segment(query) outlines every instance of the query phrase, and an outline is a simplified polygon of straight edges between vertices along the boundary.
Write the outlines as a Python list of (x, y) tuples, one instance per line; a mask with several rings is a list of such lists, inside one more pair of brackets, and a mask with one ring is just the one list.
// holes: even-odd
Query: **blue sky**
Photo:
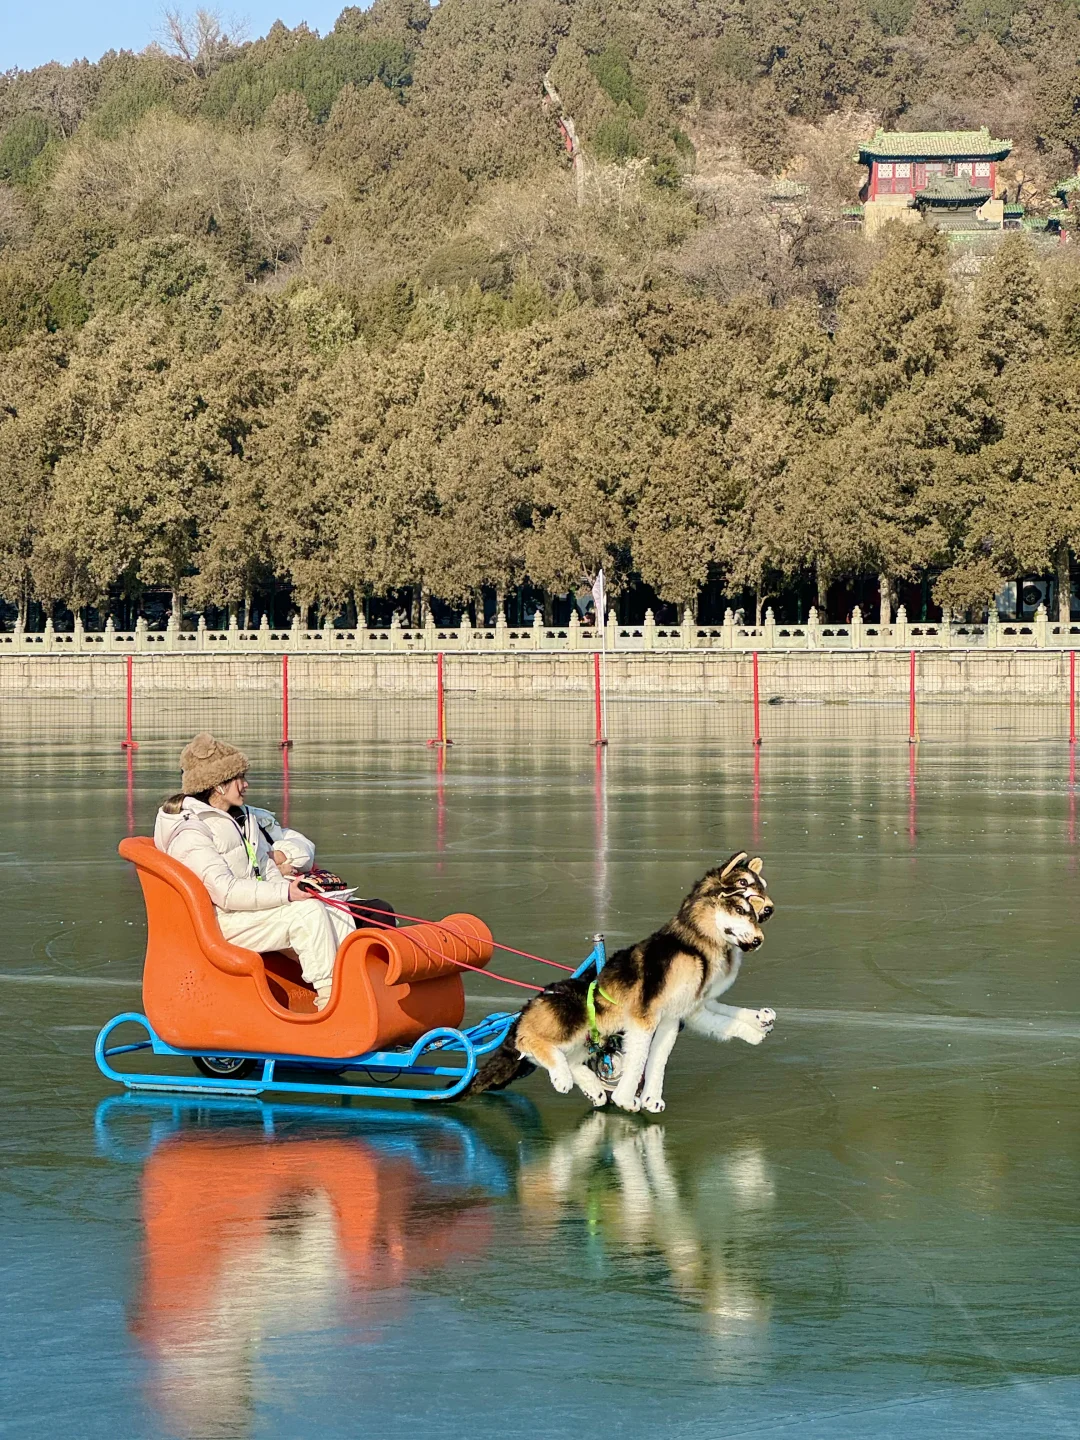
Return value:
[[(95, 61), (109, 49), (141, 50), (156, 37), (164, 4), (159, 0), (0, 0), (0, 73), (14, 67), (28, 69), (55, 59), (65, 63), (84, 57)], [(303, 21), (322, 34), (329, 30), (348, 0), (241, 0), (236, 4), (206, 5), (227, 17), (235, 15), (246, 21), (250, 38), (265, 34), (276, 18), (292, 27)], [(182, 0), (177, 8), (189, 12), (195, 8), (196, 0)]]

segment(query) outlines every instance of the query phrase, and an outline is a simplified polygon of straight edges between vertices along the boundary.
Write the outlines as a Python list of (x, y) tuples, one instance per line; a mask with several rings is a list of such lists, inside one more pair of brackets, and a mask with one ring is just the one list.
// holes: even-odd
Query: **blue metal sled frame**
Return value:
[[(478, 1058), (498, 1047), (504, 1041), (517, 1012), (495, 1012), (465, 1030), (442, 1026), (425, 1033), (411, 1048), (372, 1052), (346, 1059), (237, 1051), (229, 1057), (262, 1063), (261, 1074), (248, 1079), (194, 1075), (187, 1077), (117, 1071), (111, 1063), (113, 1057), (150, 1050), (153, 1055), (192, 1059), (214, 1056), (214, 1052), (174, 1048), (157, 1036), (146, 1017), (138, 1012), (126, 1012), (112, 1018), (96, 1036), (95, 1059), (101, 1074), (130, 1090), (253, 1097), (265, 1093), (283, 1092), (320, 1096), (361, 1096), (422, 1101), (451, 1100), (462, 1094), (474, 1076)], [(601, 970), (605, 959), (603, 936), (596, 936), (593, 951), (574, 974), (576, 979)], [(390, 1081), (423, 1077), (427, 1085), (352, 1083), (337, 1079), (350, 1071), (366, 1072), (370, 1080), (383, 1076)], [(149, 1038), (135, 1042), (109, 1046), (108, 1041), (115, 1030), (123, 1024), (138, 1024)], [(431, 1063), (438, 1054), (462, 1055), (460, 1064)], [(319, 1070), (333, 1072), (334, 1081), (315, 1078)]]

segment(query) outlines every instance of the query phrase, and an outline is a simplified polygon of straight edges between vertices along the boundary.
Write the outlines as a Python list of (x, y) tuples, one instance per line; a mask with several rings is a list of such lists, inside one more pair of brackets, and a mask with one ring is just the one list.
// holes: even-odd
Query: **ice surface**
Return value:
[[(1078, 1436), (1080, 1101), (1080, 851), (1065, 748), (923, 749), (910, 776), (906, 747), (765, 750), (756, 788), (751, 754), (612, 751), (597, 769), (591, 752), (456, 749), (440, 761), (421, 749), (296, 748), (290, 760), (290, 821), (317, 839), (324, 864), (419, 915), (475, 908), (508, 943), (567, 961), (583, 957), (597, 928), (619, 945), (663, 921), (697, 873), (740, 847), (761, 851), (778, 910), (729, 999), (779, 1012), (774, 1034), (760, 1049), (682, 1037), (670, 1062), (664, 1121), (592, 1113), (536, 1076), (507, 1093), (442, 1109), (233, 1105), (119, 1097), (98, 1077), (90, 1054), (96, 1026), (136, 1001), (144, 922), (138, 888), (114, 852), (128, 815), (124, 762), (110, 747), (0, 749), (5, 804), (0, 1012), (1, 1435), (53, 1437), (418, 1437), (801, 1437)], [(173, 752), (150, 744), (136, 755), (131, 809), (143, 831), (173, 780)], [(281, 808), (280, 759), (269, 747), (256, 757), (252, 798)], [(514, 1003), (476, 976), (474, 1010)], [(531, 978), (529, 962), (508, 958), (506, 973)]]

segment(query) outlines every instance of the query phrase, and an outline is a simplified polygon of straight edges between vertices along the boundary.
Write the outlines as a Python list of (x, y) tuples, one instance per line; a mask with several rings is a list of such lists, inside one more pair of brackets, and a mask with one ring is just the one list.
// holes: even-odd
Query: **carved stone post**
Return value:
[(695, 624), (692, 612), (689, 607), (685, 607), (683, 613), (680, 626), (681, 642), (687, 648), (692, 648), (695, 643)]
[(735, 629), (734, 612), (729, 606), (725, 611), (723, 625), (722, 648), (730, 650), (735, 649)]
[(1045, 604), (1040, 603), (1036, 611), (1033, 627), (1036, 647), (1045, 648), (1047, 644), (1048, 634), (1048, 620)]
[(770, 650), (776, 648), (776, 625), (773, 609), (770, 607), (766, 609), (759, 647)]
[(572, 611), (568, 627), (568, 650), (576, 651), (581, 648), (581, 627), (576, 606)]
[(104, 638), (103, 647), (108, 653), (115, 649), (115, 626), (111, 613), (107, 618), (104, 630)]
[(896, 612), (895, 622), (893, 626), (893, 644), (898, 648), (905, 649), (909, 648), (908, 622), (905, 605), (900, 605)]
[(861, 650), (865, 647), (864, 627), (861, 609), (858, 605), (853, 607), (850, 628), (851, 646), (853, 650)]
[(643, 644), (646, 651), (656, 650), (656, 626), (654, 613), (651, 608), (646, 610), (643, 628)]
[(819, 622), (817, 606), (810, 606), (806, 627), (807, 649), (817, 650), (821, 648), (821, 628)]

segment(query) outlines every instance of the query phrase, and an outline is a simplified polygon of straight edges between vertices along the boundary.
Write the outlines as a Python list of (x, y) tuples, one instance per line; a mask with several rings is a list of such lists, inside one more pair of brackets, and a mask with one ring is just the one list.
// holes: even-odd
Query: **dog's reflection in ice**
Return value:
[(684, 1197), (670, 1161), (664, 1127), (609, 1113), (595, 1113), (573, 1132), (558, 1138), (542, 1157), (523, 1165), (519, 1173), (519, 1196), (526, 1214), (554, 1216), (569, 1206), (582, 1208), (600, 1229), (607, 1252), (625, 1266), (661, 1254), (679, 1293), (700, 1303), (714, 1334), (727, 1340), (756, 1336), (768, 1322), (772, 1305), (749, 1256), (763, 1216), (775, 1199), (775, 1189), (761, 1151), (746, 1145), (721, 1158), (705, 1171), (696, 1187), (703, 1203), (693, 1205)]

